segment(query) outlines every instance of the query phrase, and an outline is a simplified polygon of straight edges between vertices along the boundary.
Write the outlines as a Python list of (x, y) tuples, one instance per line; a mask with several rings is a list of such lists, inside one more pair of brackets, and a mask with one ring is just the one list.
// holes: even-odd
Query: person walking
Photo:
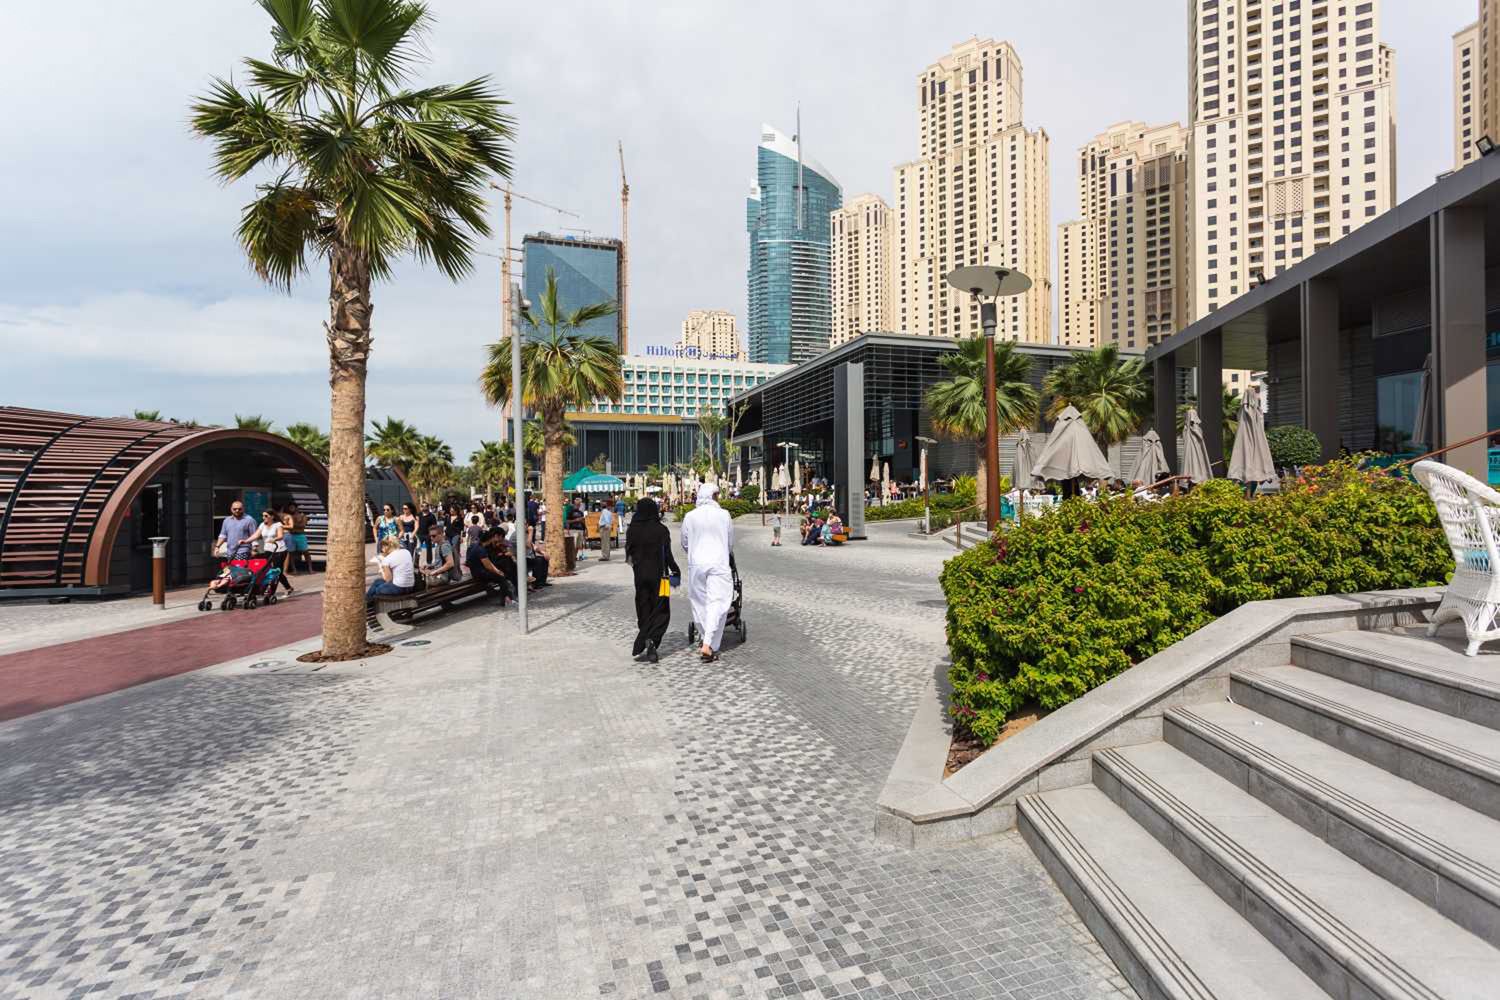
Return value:
[(695, 621), (703, 639), (699, 654), (704, 663), (719, 660), (719, 647), (726, 617), (733, 599), (733, 579), (730, 564), (733, 547), (733, 524), (729, 514), (717, 503), (718, 485), (706, 482), (699, 487), (695, 507), (682, 519), (681, 544), (688, 557), (688, 589)]
[(396, 516), (392, 505), (388, 503), (383, 505), (382, 513), (375, 523), (376, 540), (377, 544), (381, 542), (387, 537), (399, 537), (401, 530), (400, 522)]
[(609, 561), (612, 549), (615, 519), (615, 512), (611, 506), (607, 504), (601, 508), (598, 517), (598, 528), (600, 543), (601, 561)]
[(781, 547), (782, 522), (780, 512), (774, 513), (771, 518), (772, 536), (771, 546), (776, 547)]
[(657, 650), (670, 624), (670, 579), (680, 578), (680, 570), (672, 555), (669, 529), (662, 522), (657, 504), (650, 498), (639, 499), (626, 534), (625, 555), (633, 570), (638, 631), (632, 650), (634, 658), (655, 664), (659, 659)]
[(402, 507), (402, 512), (399, 518), (399, 540), (412, 556), (414, 561), (418, 542), (418, 518), (412, 504), (404, 503)]
[(312, 566), (307, 535), (308, 517), (300, 509), (296, 503), (292, 502), (283, 510), (283, 523), (288, 555), (286, 570), (289, 574), (294, 568), (301, 572), (312, 573)]
[(256, 534), (258, 527), (255, 520), (246, 515), (243, 501), (236, 500), (231, 503), (229, 515), (223, 519), (217, 541), (223, 548), (224, 559), (231, 560), (247, 558), (250, 553), (250, 538)]
[(287, 554), (284, 525), (280, 516), (273, 510), (269, 508), (262, 512), (262, 521), (255, 531), (245, 541), (252, 544), (258, 540), (262, 554), (278, 571), (278, 585), (284, 587), (289, 594), (295, 592), (284, 571)]

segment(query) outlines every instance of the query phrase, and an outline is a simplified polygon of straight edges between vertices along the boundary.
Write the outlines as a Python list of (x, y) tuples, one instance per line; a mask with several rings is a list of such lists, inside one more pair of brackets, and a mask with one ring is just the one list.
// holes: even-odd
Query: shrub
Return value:
[(1321, 445), (1315, 434), (1305, 428), (1294, 425), (1279, 425), (1267, 429), (1266, 434), (1274, 465), (1280, 468), (1307, 465), (1318, 462), (1321, 456)]
[(1432, 585), (1446, 581), (1452, 563), (1432, 506), (1419, 486), (1343, 462), (1309, 470), (1279, 494), (1247, 500), (1236, 484), (1220, 480), (1204, 484), (1181, 498), (1142, 504), (1125, 497), (1096, 501), (1072, 500), (948, 561), (942, 573), (954, 693), (951, 709), (958, 732), (992, 744), (1010, 712), (1033, 701), (1046, 711), (1063, 705), (1234, 608), (1253, 600)]
[(752, 504), (758, 504), (760, 497), (760, 489), (757, 484), (751, 483), (743, 486), (740, 491), (740, 499)]
[[(729, 512), (731, 519), (745, 514), (760, 513), (763, 509), (761, 505), (742, 498), (722, 498), (718, 500), (719, 506)], [(679, 520), (696, 505), (690, 502), (674, 505), (673, 512)], [(764, 508), (768, 511), (772, 508)]]

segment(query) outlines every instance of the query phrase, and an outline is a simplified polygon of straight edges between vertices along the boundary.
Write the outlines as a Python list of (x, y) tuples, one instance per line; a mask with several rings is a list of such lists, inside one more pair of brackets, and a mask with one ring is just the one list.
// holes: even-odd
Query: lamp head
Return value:
[(945, 280), (953, 287), (977, 297), (990, 298), (1020, 294), (1031, 288), (1032, 280), (1020, 271), (1007, 268), (983, 265), (976, 265), (957, 268), (945, 276)]

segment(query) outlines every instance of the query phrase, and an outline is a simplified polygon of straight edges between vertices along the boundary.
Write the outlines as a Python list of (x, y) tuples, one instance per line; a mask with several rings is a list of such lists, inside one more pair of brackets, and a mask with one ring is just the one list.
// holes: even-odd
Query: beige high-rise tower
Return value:
[[(1459, 169), (1480, 156), (1475, 144), (1481, 135), (1489, 134), (1496, 139), (1495, 133), (1487, 131), (1481, 111), (1481, 24), (1476, 20), (1453, 35), (1453, 117), (1454, 169)], [(1481, 0), (1481, 7), (1488, 5)]]
[(1261, 275), (1270, 278), (1392, 207), (1395, 199), (1394, 51), (1379, 41), (1380, 0), (1313, 2), (1287, 12), (1282, 4), (1193, 0), (1190, 6), (1191, 232), (1193, 249), (1191, 307), (1196, 318), (1248, 291)]
[(830, 214), (831, 347), (853, 339), (866, 331), (894, 331), (892, 276), (893, 259), (892, 238), (894, 221), (890, 206), (876, 194), (860, 194)]
[(1187, 130), (1177, 123), (1152, 127), (1136, 121), (1113, 125), (1079, 150), (1079, 201), (1084, 218), (1059, 227), (1060, 340), (1076, 347), (1113, 344), (1130, 351), (1141, 351), (1188, 322), (1187, 175)]
[(724, 310), (691, 310), (681, 325), (681, 336), (677, 346), (680, 351), (694, 351), (698, 357), (726, 360), (745, 360), (747, 355), (737, 328), (736, 316), (732, 313)]
[(981, 335), (978, 304), (945, 283), (944, 276), (959, 266), (986, 264), (1018, 268), (1032, 278), (1031, 290), (999, 303), (997, 337), (1042, 343), (1051, 342), (1049, 147), (1046, 131), (1025, 129), (1022, 123), (1022, 67), (1009, 43), (975, 38), (962, 43), (918, 75), (915, 94), (920, 117), (920, 159), (896, 167), (895, 323), (900, 332), (961, 338)]
[(1098, 346), (1096, 299), (1089, 293), (1094, 283), (1088, 277), (1094, 269), (1089, 235), (1090, 225), (1084, 220), (1074, 220), (1058, 225), (1057, 279), (1059, 307), (1059, 341), (1063, 346), (1089, 348)]

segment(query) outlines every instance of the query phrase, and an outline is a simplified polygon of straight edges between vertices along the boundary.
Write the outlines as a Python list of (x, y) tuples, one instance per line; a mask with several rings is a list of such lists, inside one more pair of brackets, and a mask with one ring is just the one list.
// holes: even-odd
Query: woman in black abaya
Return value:
[(657, 649), (670, 624), (670, 600), (662, 594), (666, 577), (680, 577), (680, 570), (672, 556), (670, 533), (661, 520), (656, 502), (649, 498), (642, 498), (637, 503), (626, 537), (626, 556), (633, 568), (638, 632), (633, 645), (633, 654), (637, 660), (654, 663), (659, 659)]

